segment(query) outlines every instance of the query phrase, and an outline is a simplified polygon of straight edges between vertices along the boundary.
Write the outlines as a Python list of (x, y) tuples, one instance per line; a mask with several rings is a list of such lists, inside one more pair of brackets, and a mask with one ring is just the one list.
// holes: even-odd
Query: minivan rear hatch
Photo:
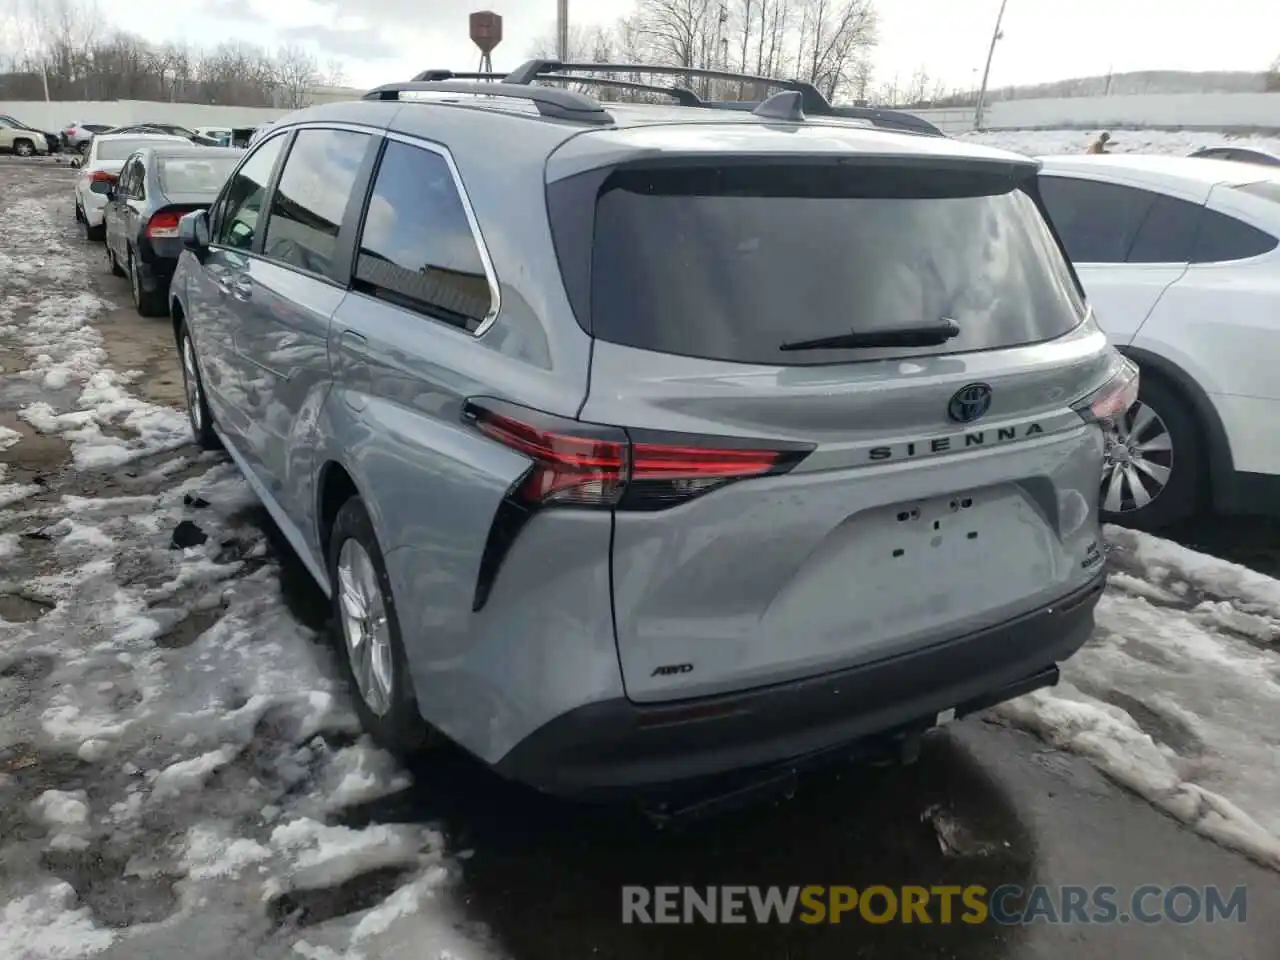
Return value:
[(562, 268), (579, 323), (595, 338), (589, 390), (579, 421), (624, 427), (629, 437), (629, 485), (617, 503), (612, 558), (616, 635), (627, 694), (635, 701), (664, 701), (750, 688), (843, 669), (915, 650), (1026, 612), (1090, 580), (1096, 542), (1101, 436), (1072, 408), (1111, 378), (1116, 360), (1086, 310), (1079, 287), (1034, 199), (1034, 165), (978, 158), (853, 156), (713, 156), (655, 157), (577, 174), (548, 186), (549, 209)]

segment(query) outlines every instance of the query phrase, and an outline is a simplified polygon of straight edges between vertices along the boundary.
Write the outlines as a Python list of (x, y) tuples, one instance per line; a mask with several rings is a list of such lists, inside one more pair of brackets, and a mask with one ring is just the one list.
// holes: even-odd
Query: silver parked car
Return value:
[(81, 121), (73, 121), (65, 126), (60, 133), (61, 145), (63, 149), (87, 155), (90, 143), (94, 136), (111, 130), (114, 125)]
[(534, 82), (559, 65), (532, 62), (500, 84), (445, 80), (386, 85), (356, 102), (311, 107), (280, 120), (247, 153), (210, 211), (187, 215), (170, 305), (196, 438), (226, 448), (334, 605), (336, 639), (363, 723), (383, 745), (409, 750), (442, 733), (506, 774), (551, 792), (579, 795), (671, 785), (729, 771), (791, 769), (878, 734), (911, 737), (937, 724), (1056, 681), (1057, 667), (1089, 637), (1105, 574), (1097, 505), (1105, 419), (1129, 408), (1138, 372), (1106, 343), (1038, 203), (1034, 160), (937, 136), (892, 131), (828, 112), (815, 89), (795, 82), (751, 111), (715, 109), (678, 90), (679, 105), (617, 104)]

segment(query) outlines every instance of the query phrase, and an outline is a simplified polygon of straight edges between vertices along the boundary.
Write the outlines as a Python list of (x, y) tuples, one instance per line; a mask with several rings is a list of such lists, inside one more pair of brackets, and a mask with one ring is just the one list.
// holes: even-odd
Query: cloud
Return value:
[[(382, 60), (396, 58), (401, 52), (384, 40), (378, 30), (369, 27), (349, 28), (338, 28), (317, 24), (303, 26), (279, 28), (277, 33), (289, 43), (311, 43), (325, 54), (352, 58), (358, 60)], [(220, 2), (242, 3), (246, 0), (220, 0)]]
[(223, 18), (237, 21), (252, 22), (257, 19), (258, 15), (253, 6), (252, 0), (204, 0), (202, 5), (209, 15), (218, 18)]

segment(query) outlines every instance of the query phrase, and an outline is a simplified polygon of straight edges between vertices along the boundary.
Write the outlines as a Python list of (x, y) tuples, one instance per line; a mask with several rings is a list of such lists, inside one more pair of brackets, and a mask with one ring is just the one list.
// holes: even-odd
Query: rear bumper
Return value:
[(862, 742), (880, 735), (928, 729), (943, 710), (954, 709), (957, 718), (1057, 681), (1057, 664), (1072, 656), (1088, 639), (1094, 627), (1094, 609), (1106, 583), (1105, 573), (1086, 586), (1037, 611), (987, 629), (844, 672), (735, 694), (643, 706), (622, 698), (587, 705), (558, 716), (515, 746), (495, 767), (498, 772), (549, 793), (576, 796), (605, 796), (688, 784), (727, 773), (777, 765), (801, 765), (834, 755), (851, 753)]
[(152, 241), (146, 245), (139, 245), (138, 270), (140, 284), (145, 291), (167, 290), (177, 265), (179, 253), (181, 249), (180, 241), (164, 239), (158, 242)]

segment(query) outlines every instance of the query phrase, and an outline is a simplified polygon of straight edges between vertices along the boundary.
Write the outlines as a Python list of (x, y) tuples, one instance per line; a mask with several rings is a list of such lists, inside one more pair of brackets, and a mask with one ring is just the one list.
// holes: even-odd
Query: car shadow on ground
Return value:
[[(1018, 943), (1018, 931), (960, 923), (961, 904), (956, 900), (954, 922), (904, 927), (899, 923), (874, 924), (850, 914), (840, 924), (623, 926), (622, 886), (795, 885), (918, 886), (1034, 884), (1036, 846), (1002, 789), (958, 742), (942, 732), (925, 739), (918, 762), (908, 766), (852, 764), (807, 775), (792, 800), (758, 803), (707, 819), (660, 830), (632, 804), (588, 805), (551, 798), (501, 778), (460, 749), (444, 746), (411, 761), (414, 785), (401, 793), (343, 811), (338, 822), (355, 827), (370, 823), (421, 822), (438, 827), (463, 868), (457, 896), (469, 920), (517, 960), (560, 960), (565, 957), (627, 960), (657, 957), (938, 957), (994, 960)], [(295, 617), (316, 630), (328, 629), (329, 603), (263, 510), (251, 518), (266, 532), (280, 561), (282, 591)]]

